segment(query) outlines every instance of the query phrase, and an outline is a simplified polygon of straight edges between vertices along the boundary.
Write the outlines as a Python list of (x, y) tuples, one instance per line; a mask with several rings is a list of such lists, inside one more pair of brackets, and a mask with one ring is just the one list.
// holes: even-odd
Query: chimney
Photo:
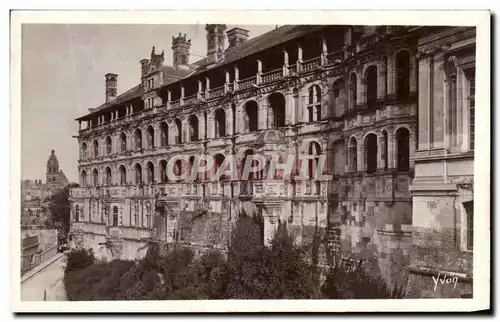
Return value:
[(186, 40), (186, 33), (183, 37), (180, 32), (178, 37), (172, 37), (173, 62), (173, 66), (182, 68), (183, 67), (188, 67), (189, 63), (189, 55), (191, 44), (191, 40)]
[(225, 37), (224, 32), (226, 29), (226, 25), (222, 24), (207, 24), (205, 28), (207, 32), (207, 62), (210, 64), (216, 63), (221, 57), (222, 59), (225, 49)]
[(107, 103), (114, 99), (117, 95), (117, 80), (118, 74), (108, 73), (105, 76), (105, 85), (106, 103)]
[(149, 65), (149, 60), (147, 59), (143, 59), (140, 61), (141, 67), (141, 77), (145, 76), (146, 72), (147, 73)]
[(227, 31), (227, 34), (229, 45), (228, 49), (231, 48), (235, 47), (248, 40), (249, 36), (249, 31), (241, 28), (236, 27)]

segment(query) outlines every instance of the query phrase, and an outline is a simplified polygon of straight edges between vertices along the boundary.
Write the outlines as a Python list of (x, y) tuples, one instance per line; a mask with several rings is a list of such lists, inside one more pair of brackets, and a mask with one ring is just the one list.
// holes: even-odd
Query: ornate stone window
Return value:
[(122, 185), (126, 185), (127, 183), (126, 174), (126, 170), (125, 166), (121, 165), (119, 168), (120, 174), (120, 184)]
[(149, 126), (147, 130), (148, 136), (147, 135), (148, 141), (147, 140), (148, 145), (148, 149), (153, 149), (155, 147), (154, 136), (154, 128), (151, 126)]
[(93, 153), (94, 151), (94, 157), (98, 157), (99, 155), (99, 145), (98, 140), (94, 140), (93, 145), (94, 149)]
[(365, 162), (366, 171), (368, 174), (372, 174), (376, 172), (377, 168), (378, 147), (377, 144), (377, 136), (373, 133), (369, 133), (365, 138), (364, 142)]
[(135, 141), (135, 150), (141, 150), (142, 148), (142, 131), (140, 129), (136, 129), (134, 137)]
[(160, 145), (163, 147), (168, 146), (168, 126), (165, 122), (161, 122), (160, 125)]
[(198, 119), (195, 115), (191, 115), (189, 118), (189, 128), (190, 140), (191, 142), (198, 141), (199, 139), (199, 123)]
[(321, 99), (322, 101), (321, 92), (321, 88), (317, 85), (313, 85), (309, 88), (308, 103), (307, 107), (308, 117), (308, 121), (311, 122), (317, 121), (321, 120)]
[(113, 214), (112, 225), (114, 226), (118, 226), (118, 208), (119, 207), (115, 206), (113, 208)]
[(222, 109), (217, 109), (215, 112), (215, 137), (217, 138), (226, 136), (226, 115), (224, 110)]
[(112, 152), (112, 142), (111, 137), (107, 136), (109, 137), (106, 137), (106, 151), (107, 155), (110, 155)]
[(110, 168), (108, 166), (106, 169), (106, 185), (108, 185), (108, 186), (112, 184), (112, 172)]
[(126, 152), (127, 150), (127, 137), (125, 133), (122, 133), (120, 137), (121, 148), (121, 152)]
[(245, 131), (250, 132), (257, 131), (258, 129), (258, 106), (256, 102), (254, 101), (250, 101), (245, 104), (243, 116), (243, 126)]

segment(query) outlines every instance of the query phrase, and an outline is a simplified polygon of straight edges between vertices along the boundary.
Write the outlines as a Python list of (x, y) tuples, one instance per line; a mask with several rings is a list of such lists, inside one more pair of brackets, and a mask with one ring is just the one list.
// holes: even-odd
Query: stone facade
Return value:
[[(440, 28), (431, 34), (419, 39), (419, 130), (418, 148), (413, 159), (415, 164), (415, 177), (412, 184), (414, 234), (410, 268), (412, 270), (410, 296), (436, 297), (472, 297), (473, 202), (474, 171), (475, 45), (475, 28), (461, 28)], [(436, 288), (433, 279), (438, 276), (458, 277), (458, 284), (439, 284)]]
[[(408, 278), (409, 250), (413, 241), (412, 230), (415, 208), (410, 191), (422, 130), (417, 126), (422, 74), (417, 56), (423, 32), (421, 28), (398, 27), (320, 26), (283, 26), (247, 44), (246, 35), (223, 54), (220, 49), (224, 25), (207, 25), (208, 58), (190, 65), (189, 76), (172, 77), (171, 73), (185, 71), (185, 67), (163, 68), (163, 53), (141, 61), (141, 85), (128, 91), (77, 120), (88, 124), (77, 136), (82, 154), (79, 161), (80, 187), (71, 189), (72, 247), (93, 247), (99, 256), (107, 258), (136, 258), (144, 255), (146, 244), (152, 240), (189, 244), (193, 247), (227, 249), (231, 228), (246, 205), (250, 204), (262, 228), (263, 242), (267, 242), (278, 222), (286, 223), (301, 244), (316, 244), (310, 255), (324, 265), (331, 264), (338, 254), (361, 260), (370, 268), (379, 272), (391, 283), (405, 285)], [(269, 161), (276, 152), (295, 155), (326, 155), (325, 179), (269, 180), (259, 175), (247, 181), (238, 179), (214, 181), (207, 175), (178, 182), (171, 181), (165, 174), (169, 159), (179, 154), (220, 156), (235, 155), (241, 165), (248, 154), (261, 154)], [(187, 162), (180, 164), (180, 169), (191, 169), (192, 163)]]

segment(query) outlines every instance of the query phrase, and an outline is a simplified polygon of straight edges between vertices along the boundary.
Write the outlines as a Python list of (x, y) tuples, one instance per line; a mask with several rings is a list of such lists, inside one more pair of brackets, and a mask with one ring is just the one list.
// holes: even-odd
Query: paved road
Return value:
[(21, 285), (21, 301), (44, 301), (44, 289), (46, 292), (46, 301), (63, 301), (67, 300), (64, 288), (63, 279), (63, 274), (64, 256), (63, 256), (23, 283)]

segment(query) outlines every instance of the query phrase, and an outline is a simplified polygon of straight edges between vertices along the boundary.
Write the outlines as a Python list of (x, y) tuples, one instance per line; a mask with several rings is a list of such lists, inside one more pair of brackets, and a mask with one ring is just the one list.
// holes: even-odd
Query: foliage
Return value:
[(68, 185), (55, 194), (49, 197), (47, 201), (49, 202), (49, 209), (51, 216), (51, 223), (61, 222), (64, 234), (65, 236), (69, 232), (70, 226), (70, 211), (69, 190), (74, 187), (78, 187), (78, 184), (73, 183)]
[(343, 266), (337, 266), (330, 269), (326, 279), (322, 286), (322, 292), (326, 298), (335, 299), (398, 299), (403, 298), (404, 294), (403, 288), (395, 286), (392, 290), (387, 284), (383, 278), (379, 276), (372, 276), (362, 269), (355, 270), (347, 269)]
[(279, 225), (267, 247), (262, 244), (262, 236), (255, 219), (242, 216), (238, 221), (232, 235), (227, 257), (215, 250), (196, 256), (191, 248), (173, 246), (163, 252), (158, 245), (151, 243), (144, 258), (137, 261), (115, 260), (109, 263), (94, 262), (93, 254), (86, 251), (72, 251), (69, 255), (64, 280), (69, 300), (181, 300), (204, 299), (308, 299), (329, 298), (334, 299), (401, 298), (403, 294), (400, 288), (390, 289), (381, 277), (368, 275), (364, 270), (348, 271), (342, 266), (332, 268), (326, 275), (326, 281), (321, 285), (315, 265), (309, 262), (305, 249), (296, 243), (294, 238), (284, 225)]
[(65, 273), (72, 271), (80, 270), (87, 267), (91, 265), (95, 262), (95, 257), (92, 249), (74, 249), (66, 254), (66, 260)]

